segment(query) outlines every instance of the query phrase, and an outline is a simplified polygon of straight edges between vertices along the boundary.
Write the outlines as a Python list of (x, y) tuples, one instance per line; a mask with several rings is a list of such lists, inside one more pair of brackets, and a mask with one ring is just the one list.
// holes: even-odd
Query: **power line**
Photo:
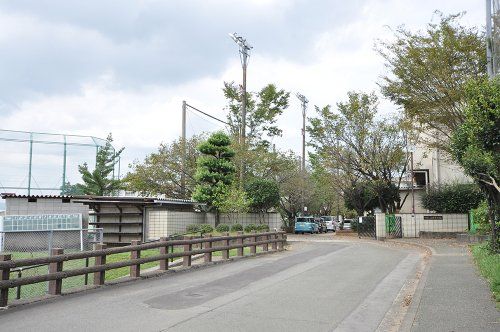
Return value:
[(205, 115), (206, 116), (222, 123), (227, 125), (231, 125), (230, 124), (218, 118), (200, 110), (199, 109), (192, 106), (186, 103), (186, 106), (200, 113)]

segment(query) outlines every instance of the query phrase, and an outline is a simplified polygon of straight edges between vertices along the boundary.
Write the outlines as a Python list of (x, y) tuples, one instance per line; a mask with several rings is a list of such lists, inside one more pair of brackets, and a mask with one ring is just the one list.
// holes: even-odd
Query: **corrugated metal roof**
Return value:
[(73, 198), (73, 196), (61, 195), (20, 195), (13, 193), (0, 193), (0, 195), (3, 199), (8, 198), (49, 198), (56, 199), (69, 198)]
[(100, 202), (113, 203), (131, 203), (135, 204), (139, 203), (150, 204), (187, 204), (196, 205), (200, 204), (204, 205), (203, 203), (199, 203), (191, 200), (171, 198), (138, 197), (116, 196), (100, 196), (80, 195), (76, 196), (56, 195), (18, 195), (14, 193), (2, 193), (0, 194), (3, 199), (8, 198), (41, 198), (58, 199), (69, 198), (76, 202), (84, 203), (87, 202), (92, 202), (96, 203)]

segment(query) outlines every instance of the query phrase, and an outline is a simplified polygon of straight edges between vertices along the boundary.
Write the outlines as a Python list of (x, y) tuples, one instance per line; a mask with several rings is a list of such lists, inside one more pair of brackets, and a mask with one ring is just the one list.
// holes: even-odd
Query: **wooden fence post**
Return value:
[[(242, 247), (237, 248), (237, 256), (243, 256), (244, 254), (244, 248), (243, 246), (244, 240), (243, 238), (239, 238), (236, 243)], [(243, 235), (243, 232), (239, 231), (238, 233), (237, 231), (237, 235)]]
[[(229, 250), (222, 250), (222, 259), (225, 260), (229, 259)], [(225, 246), (229, 246), (229, 240), (227, 239), (222, 241), (224, 247)], [(229, 235), (230, 234), (226, 232), (225, 235), (226, 236), (228, 237)]]
[[(204, 254), (204, 262), (207, 263), (212, 262), (212, 252), (208, 252)], [(208, 249), (212, 248), (212, 242), (208, 241), (203, 243), (203, 249)], [(209, 239), (212, 237), (212, 234), (207, 234), (203, 236)]]
[[(250, 239), (251, 242), (255, 243), (257, 241), (257, 237), (255, 235), (256, 231), (254, 229), (252, 232), (254, 236), (253, 235)], [(251, 254), (255, 255), (256, 253), (256, 246), (254, 245), (252, 246), (250, 246), (250, 254)]]
[[(7, 307), (8, 304), (8, 300), (9, 288), (3, 288), (1, 289), (0, 290), (0, 307)], [(0, 280), (3, 281), (9, 280), (10, 274), (10, 268), (3, 268), (0, 272)], [(1, 254), (0, 257), (0, 262), (10, 261), (11, 259), (11, 255), (9, 254)]]
[[(272, 245), (272, 250), (276, 251), (277, 249), (277, 242), (273, 242)], [(276, 233), (272, 235), (271, 234), (271, 239), (273, 240), (277, 240), (278, 238), (277, 233)]]
[[(190, 267), (191, 265), (191, 254), (189, 254), (184, 256), (183, 257), (183, 266), (186, 267)], [(185, 244), (184, 247), (184, 252), (188, 252), (192, 250), (192, 244)], [(190, 240), (193, 238), (190, 236), (185, 236), (184, 239), (186, 240)]]
[[(94, 285), (103, 285), (105, 281), (105, 271), (101, 271), (97, 272), (94, 272)], [(101, 255), (103, 256), (96, 256), (94, 266), (98, 266), (106, 264), (106, 255)], [(96, 250), (103, 250), (107, 248), (107, 244), (96, 244)]]
[(278, 236), (278, 240), (279, 238), (280, 242), (278, 242), (278, 251), (282, 251), (284, 246), (284, 239), (283, 234), (279, 234)]
[[(161, 259), (160, 262), (160, 266), (159, 270), (164, 271), (168, 270), (168, 259)], [(169, 253), (169, 246), (167, 245), (163, 245), (165, 246), (161, 246), (159, 250), (161, 256)], [(167, 242), (169, 238), (165, 237), (161, 237), (160, 240), (160, 242)]]
[[(55, 280), (50, 280), (49, 283), (49, 291), (48, 291), (50, 295), (60, 295), (62, 290), (62, 279), (57, 279)], [(53, 273), (60, 272), (63, 270), (63, 262), (52, 262), (54, 263), (49, 263), (49, 274)], [(53, 248), (51, 251), (51, 256), (62, 255), (64, 251), (63, 250), (62, 248)]]
[[(138, 265), (131, 265), (130, 268), (130, 277), (135, 278), (139, 278), (140, 276), (140, 264), (136, 264)], [(139, 259), (141, 255), (141, 251), (139, 250), (134, 250), (132, 251), (131, 252), (130, 259)], [(140, 244), (140, 241), (138, 240), (132, 240), (131, 243), (132, 246), (136, 246)]]
[[(263, 251), (266, 252), (268, 251), (269, 247), (267, 243), (266, 243), (262, 245)], [(269, 238), (269, 236), (267, 235), (265, 235), (261, 237), (264, 241), (267, 241)]]

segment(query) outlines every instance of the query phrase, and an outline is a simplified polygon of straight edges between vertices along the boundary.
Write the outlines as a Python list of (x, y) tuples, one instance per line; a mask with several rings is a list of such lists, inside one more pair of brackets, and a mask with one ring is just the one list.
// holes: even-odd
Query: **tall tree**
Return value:
[(259, 178), (254, 178), (246, 183), (245, 187), (245, 191), (251, 199), (250, 207), (255, 211), (262, 215), (270, 209), (278, 206), (280, 198), (279, 192), (279, 188), (276, 181), (267, 179)]
[(82, 176), (83, 184), (77, 184), (76, 190), (87, 195), (92, 195), (105, 196), (110, 195), (123, 188), (122, 181), (113, 177), (112, 175), (120, 156), (124, 149), (123, 147), (117, 151), (112, 146), (113, 139), (111, 134), (109, 134), (105, 144), (103, 147), (99, 147), (96, 154), (96, 164), (94, 170), (90, 170), (87, 163), (78, 166), (78, 170)]
[(500, 239), (499, 235), (500, 227), (500, 78), (496, 77), (495, 79), (489, 80), (470, 81), (466, 90), (467, 106), (465, 110), (465, 122), (455, 131), (452, 141), (452, 148), (453, 156), (464, 169), (466, 173), (474, 179), (488, 198), (492, 231), (492, 247), (496, 252), (500, 251)]
[[(145, 158), (143, 162), (135, 161), (130, 166), (131, 170), (124, 179), (127, 189), (133, 191), (138, 192), (144, 196), (149, 196), (164, 195), (168, 197), (186, 199), (190, 198), (193, 192), (196, 182), (194, 178), (196, 170), (196, 160), (202, 154), (197, 150), (197, 146), (203, 141), (203, 135), (194, 136), (186, 140), (186, 162), (184, 168), (182, 165), (183, 145), (180, 138), (168, 144), (161, 144), (156, 153), (152, 153)], [(182, 188), (181, 178), (184, 172), (186, 182), (186, 187)]]
[(338, 113), (333, 111), (329, 105), (321, 109), (317, 107), (318, 117), (310, 119), (310, 124), (308, 128), (311, 138), (310, 144), (315, 149), (315, 153), (330, 171), (338, 180), (338, 185), (347, 190), (360, 180), (368, 180), (378, 183), (382, 181), (385, 185), (375, 185), (371, 188), (377, 191), (380, 207), (383, 211), (392, 212), (401, 207), (402, 203), (398, 196), (386, 195), (386, 190), (394, 183), (399, 187), (406, 170), (408, 160), (405, 149), (407, 143), (401, 123), (398, 119), (377, 119), (378, 100), (375, 95), (355, 92), (348, 92), (348, 101), (337, 103), (337, 109)]
[(199, 145), (198, 149), (203, 155), (197, 159), (197, 170), (195, 175), (196, 183), (196, 187), (191, 197), (196, 201), (206, 203), (208, 207), (214, 209), (216, 214), (216, 225), (219, 225), (219, 211), (221, 206), (226, 199), (234, 179), (235, 168), (232, 159), (234, 155), (234, 151), (230, 148), (231, 142), (230, 137), (222, 132), (216, 132), (210, 136), (207, 140)]
[(439, 12), (440, 21), (436, 24), (429, 24), (425, 32), (413, 32), (402, 27), (395, 30), (395, 40), (388, 42), (378, 41), (377, 50), (385, 60), (389, 75), (383, 76), (380, 84), (383, 94), (402, 108), (406, 117), (413, 121), (418, 129), (426, 133), (426, 143), (449, 152), (449, 141), (453, 131), (458, 128), (465, 119), (463, 110), (465, 101), (465, 90), (466, 82), (473, 79), (484, 77), (486, 70), (485, 37), (475, 28), (469, 28), (460, 24), (459, 20), (463, 14), (445, 16)]

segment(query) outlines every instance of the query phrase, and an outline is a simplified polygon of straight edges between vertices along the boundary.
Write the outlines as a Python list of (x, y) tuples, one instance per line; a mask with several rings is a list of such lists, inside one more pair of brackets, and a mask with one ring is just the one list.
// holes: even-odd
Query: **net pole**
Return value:
[(29, 165), (28, 184), (28, 195), (30, 195), (31, 191), (31, 185), (32, 167), (32, 162), (33, 144), (33, 133), (30, 133), (30, 144), (29, 161)]

